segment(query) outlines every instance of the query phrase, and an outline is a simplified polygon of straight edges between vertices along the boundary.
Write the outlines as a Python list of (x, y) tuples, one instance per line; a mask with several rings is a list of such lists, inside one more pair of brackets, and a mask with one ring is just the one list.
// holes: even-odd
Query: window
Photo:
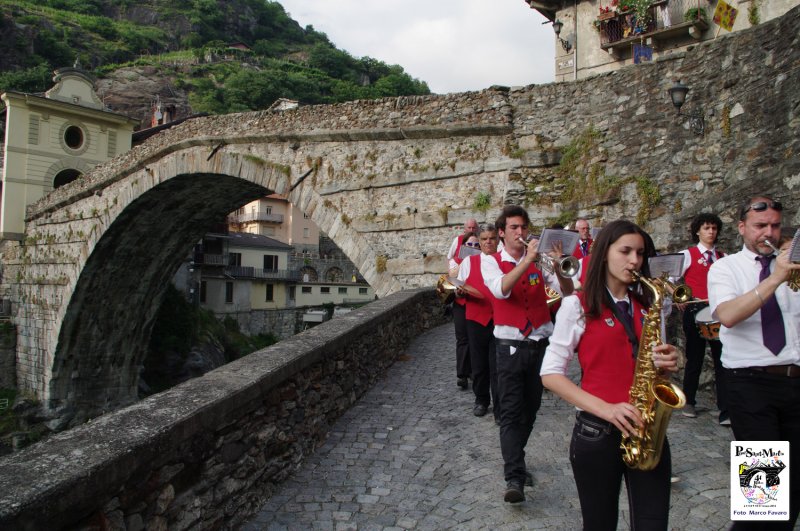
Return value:
[(263, 255), (263, 269), (266, 271), (278, 271), (278, 256), (274, 255)]
[(339, 287), (338, 289), (338, 293), (341, 294), (347, 294), (347, 288), (345, 287)]
[(275, 236), (275, 228), (273, 227), (265, 227), (264, 230), (264, 234), (262, 235), (269, 236)]
[(330, 287), (325, 286), (320, 288), (320, 292), (324, 294), (329, 294), (330, 292)]
[(303, 229), (303, 237), (305, 238), (309, 238), (310, 236), (310, 229), (306, 227), (306, 228)]
[(309, 214), (304, 213), (303, 215), (304, 219), (309, 219), (311, 218)]
[(264, 213), (267, 214), (272, 214), (272, 206), (265, 206), (264, 209)]
[(366, 295), (368, 292), (368, 288), (359, 288), (359, 294), (362, 295)]
[(296, 286), (290, 286), (288, 292), (288, 299), (291, 301), (295, 301), (296, 297)]
[(84, 139), (83, 132), (80, 127), (74, 126), (68, 126), (64, 134), (64, 142), (69, 148), (74, 149), (79, 149), (83, 145)]
[(201, 281), (200, 286), (200, 300), (201, 304), (206, 302), (207, 290), (207, 282), (205, 281)]
[(310, 286), (303, 286), (302, 289), (302, 293), (306, 294), (310, 294), (312, 292)]
[(229, 264), (227, 265), (234, 266), (241, 266), (241, 253), (229, 253)]
[(233, 303), (233, 295), (234, 287), (233, 282), (226, 282), (225, 287), (225, 303)]
[(266, 302), (270, 302), (274, 301), (274, 285), (272, 284), (266, 284)]

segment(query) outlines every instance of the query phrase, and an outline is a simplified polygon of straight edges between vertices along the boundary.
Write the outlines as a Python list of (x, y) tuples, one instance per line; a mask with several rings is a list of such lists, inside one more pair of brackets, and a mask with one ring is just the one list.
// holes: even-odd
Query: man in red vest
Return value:
[[(727, 406), (723, 367), (721, 361), (722, 345), (719, 340), (707, 340), (700, 335), (696, 321), (696, 314), (709, 304), (705, 303), (680, 304), (676, 306), (683, 311), (683, 327), (686, 343), (686, 363), (684, 371), (683, 389), (686, 396), (686, 405), (682, 411), (683, 415), (692, 418), (696, 417), (696, 397), (705, 354), (707, 341), (711, 352), (715, 371), (715, 382), (717, 406), (720, 412), (719, 421), (720, 425), (730, 425)], [(714, 247), (723, 223), (717, 215), (709, 213), (701, 213), (692, 220), (690, 227), (691, 238), (696, 245), (683, 251), (684, 256), (683, 275), (685, 284), (691, 288), (694, 299), (708, 299), (707, 278), (711, 265), (725, 254)]]
[(495, 348), (493, 332), (493, 313), (490, 293), (483, 280), (481, 272), (481, 257), (497, 253), (498, 237), (496, 228), (491, 223), (480, 226), (479, 238), (481, 254), (473, 255), (462, 261), (459, 269), (458, 278), (477, 291), (480, 296), (471, 295), (475, 292), (459, 290), (457, 295), (463, 295), (466, 302), (467, 333), (469, 341), (469, 351), (475, 401), (472, 414), (479, 417), (486, 415), (490, 403), (494, 404), (494, 414), (496, 422), (499, 422), (499, 407), (497, 397), (497, 384)]
[[(541, 402), (543, 388), (539, 372), (543, 355), (553, 328), (544, 287), (546, 283), (565, 297), (573, 291), (572, 281), (551, 273), (540, 271), (535, 262), (538, 257), (538, 239), (527, 242), (530, 222), (528, 214), (521, 206), (510, 205), (505, 207), (495, 223), (504, 245), (503, 250), (493, 255), (482, 255), (481, 270), (485, 283), (492, 296), (500, 418), (500, 442), (504, 463), (504, 475), (506, 482), (504, 501), (511, 503), (525, 501), (524, 484), (533, 485), (525, 463), (525, 448)], [(560, 248), (551, 253), (555, 259), (561, 257)]]
[[(457, 384), (462, 390), (468, 387), (468, 379), (471, 373), (465, 302), (464, 298), (457, 298), (453, 303), (452, 308), (456, 340), (457, 370)], [(473, 217), (464, 222), (463, 233), (454, 238), (448, 251), (449, 273), (450, 277), (456, 277), (458, 273), (458, 268), (462, 261), (458, 254), (461, 248), (470, 236), (478, 234), (478, 223)]]
[(591, 229), (588, 221), (583, 218), (578, 218), (575, 223), (575, 229), (579, 235), (579, 240), (572, 255), (579, 259), (583, 258), (589, 255), (591, 247), (593, 241), (591, 237)]

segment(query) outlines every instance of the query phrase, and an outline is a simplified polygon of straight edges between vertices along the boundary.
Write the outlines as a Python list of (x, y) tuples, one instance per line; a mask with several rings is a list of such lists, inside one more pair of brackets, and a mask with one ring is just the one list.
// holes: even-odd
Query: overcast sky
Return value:
[(551, 26), (542, 24), (546, 19), (521, 0), (277, 0), (302, 27), (311, 25), (318, 31), (325, 33), (334, 45), (357, 58), (368, 56), (390, 64), (399, 64), (412, 77), (427, 82), (432, 92), (441, 93), (481, 90), (494, 85), (516, 86), (551, 82), (554, 78), (554, 38)]

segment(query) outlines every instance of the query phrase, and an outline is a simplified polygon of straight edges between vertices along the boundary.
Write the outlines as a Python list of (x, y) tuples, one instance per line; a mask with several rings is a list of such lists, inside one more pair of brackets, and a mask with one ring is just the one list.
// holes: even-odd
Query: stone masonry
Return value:
[[(436, 96), (408, 97), (301, 108), (278, 113), (268, 111), (193, 119), (162, 133), (29, 207), (24, 241), (3, 253), (4, 287), (16, 305), (18, 387), (37, 395), (50, 410), (76, 424), (93, 415), (135, 401), (137, 373), (160, 297), (181, 258), (211, 223), (247, 201), (270, 192), (285, 194), (337, 243), (380, 297), (414, 286), (431, 286), (446, 266), (443, 254), (467, 216), (491, 221), (505, 202), (525, 202), (539, 227), (566, 215), (586, 215), (595, 225), (621, 216), (640, 220), (662, 250), (675, 250), (687, 244), (686, 224), (698, 211), (713, 210), (727, 223), (722, 246), (735, 251), (732, 222), (737, 204), (752, 192), (768, 192), (787, 205), (786, 222), (797, 226), (800, 177), (800, 67), (800, 7), (777, 20), (709, 41), (661, 60), (574, 82)], [(690, 132), (686, 116), (677, 116), (665, 92), (678, 77), (692, 88), (685, 109), (702, 111), (707, 129), (702, 137)]]

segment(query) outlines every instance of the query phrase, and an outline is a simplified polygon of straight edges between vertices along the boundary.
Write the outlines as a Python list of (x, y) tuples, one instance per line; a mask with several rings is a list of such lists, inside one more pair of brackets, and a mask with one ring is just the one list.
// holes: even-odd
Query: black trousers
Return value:
[(500, 440), (501, 450), (504, 461), (504, 477), (507, 482), (512, 481), (524, 485), (526, 470), (524, 450), (530, 436), (541, 401), (543, 388), (539, 373), (544, 352), (549, 341), (543, 340), (538, 342), (530, 342), (511, 353), (512, 347), (496, 343), (497, 359), (497, 383), (500, 408)]
[(471, 376), (471, 370), (469, 352), (469, 343), (467, 330), (466, 307), (455, 303), (454, 302), (452, 309), (456, 341), (456, 369), (458, 378), (467, 378)]
[(662, 455), (658, 465), (652, 471), (642, 471), (626, 467), (620, 448), (621, 432), (612, 424), (586, 412), (578, 412), (570, 447), (570, 460), (579, 496), (584, 531), (615, 531), (617, 527), (620, 486), (624, 477), (626, 483), (632, 531), (667, 531), (670, 499), (671, 455), (668, 441), (665, 440)]
[(495, 417), (499, 410), (497, 396), (496, 356), (492, 320), (485, 327), (476, 321), (467, 320), (467, 330), (469, 341), (469, 352), (473, 383), (473, 391), (475, 395), (475, 403), (487, 406), (492, 402), (495, 406)]
[(737, 441), (765, 441), (774, 440), (789, 441), (790, 445), (790, 520), (781, 522), (735, 522), (730, 530), (792, 530), (800, 512), (800, 467), (796, 456), (800, 454), (800, 378), (791, 378), (743, 369), (726, 369), (731, 426)]
[(728, 411), (724, 371), (721, 361), (722, 343), (717, 340), (707, 340), (701, 336), (696, 325), (695, 317), (698, 311), (708, 305), (695, 304), (686, 307), (683, 313), (683, 327), (686, 344), (686, 364), (684, 370), (683, 390), (686, 396), (687, 404), (695, 405), (697, 392), (706, 349), (706, 343), (708, 343), (714, 364), (716, 397), (717, 407), (722, 414)]

